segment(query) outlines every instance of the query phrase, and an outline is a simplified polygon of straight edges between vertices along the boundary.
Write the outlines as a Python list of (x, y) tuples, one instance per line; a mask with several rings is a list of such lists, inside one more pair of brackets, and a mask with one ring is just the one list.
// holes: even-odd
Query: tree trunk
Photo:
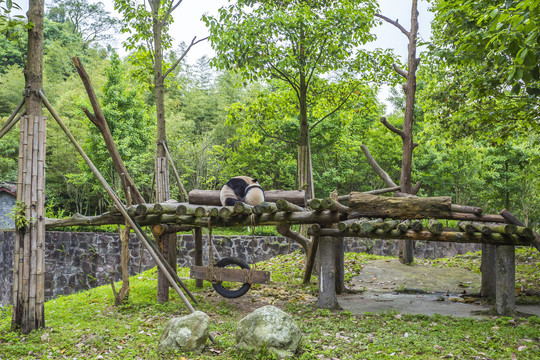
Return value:
[[(408, 194), (412, 194), (413, 190), (411, 177), (412, 171), (412, 155), (414, 147), (413, 142), (413, 130), (416, 86), (416, 72), (418, 64), (418, 59), (416, 59), (416, 44), (418, 28), (418, 21), (417, 0), (413, 0), (411, 14), (411, 28), (409, 34), (408, 57), (408, 63), (407, 82), (405, 87), (406, 93), (405, 115), (403, 125), (403, 149), (401, 173), (400, 181), (401, 191)], [(414, 260), (413, 250), (415, 245), (409, 241), (400, 241), (400, 262), (407, 264), (411, 264)]]
[(25, 335), (33, 330), (45, 327), (44, 302), (44, 271), (45, 263), (44, 259), (45, 217), (44, 207), (45, 191), (45, 162), (46, 124), (45, 119), (42, 115), (41, 99), (37, 91), (42, 89), (43, 49), (43, 32), (44, 2), (40, 0), (30, 0), (28, 14), (28, 21), (34, 25), (28, 32), (28, 49), (27, 66), (25, 70), (26, 90), (26, 113), (21, 122), (18, 181), (17, 186), (18, 215), (27, 219), (16, 225), (14, 252), (13, 309), (12, 322), (12, 329), (20, 329)]
[[(161, 6), (161, 1), (154, 0), (152, 4), (153, 22), (154, 58), (154, 83), (156, 107), (157, 127), (157, 144), (158, 142), (156, 157), (156, 201), (159, 203), (164, 202), (170, 199), (169, 174), (168, 163), (165, 150), (162, 144), (166, 141), (166, 130), (164, 100), (163, 52), (162, 43), (162, 23), (159, 15), (159, 11)], [(176, 269), (176, 258), (172, 258), (175, 254), (169, 250), (176, 247), (176, 234), (170, 234), (157, 237), (157, 241), (165, 259)], [(169, 297), (169, 283), (165, 274), (159, 270), (158, 273), (158, 279), (157, 302), (162, 303), (168, 302)]]

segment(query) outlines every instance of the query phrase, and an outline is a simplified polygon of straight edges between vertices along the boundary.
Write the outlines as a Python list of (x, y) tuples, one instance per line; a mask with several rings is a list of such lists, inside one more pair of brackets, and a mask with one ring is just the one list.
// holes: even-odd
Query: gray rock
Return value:
[(265, 306), (256, 310), (241, 320), (238, 325), (236, 331), (236, 337), (237, 347), (242, 350), (249, 352), (258, 352), (264, 348), (281, 358), (293, 356), (297, 350), (302, 335), (299, 328), (290, 315), (273, 306)]
[(161, 335), (158, 348), (158, 351), (163, 352), (171, 350), (180, 350), (196, 352), (200, 352), (204, 347), (209, 336), (209, 326), (210, 318), (204, 312), (196, 311), (188, 316), (174, 318), (169, 321), (164, 328)]

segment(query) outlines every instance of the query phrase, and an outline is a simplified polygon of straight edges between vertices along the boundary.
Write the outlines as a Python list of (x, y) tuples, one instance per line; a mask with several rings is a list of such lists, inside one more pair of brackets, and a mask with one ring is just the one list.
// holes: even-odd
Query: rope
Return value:
[(257, 265), (256, 266), (255, 255), (255, 237), (254, 233), (255, 227), (255, 214), (251, 214), (250, 216), (251, 228), (251, 245), (252, 255), (251, 253), (252, 258), (251, 258), (253, 266), (253, 269), (256, 269)]
[(222, 271), (219, 270), (222, 268), (214, 267), (214, 266), (210, 264), (206, 269), (206, 279), (212, 283), (214, 284), (221, 283), (222, 281)]
[(244, 274), (244, 279), (245, 277), (244, 283), (254, 284), (253, 283), (253, 271), (248, 269), (242, 269)]

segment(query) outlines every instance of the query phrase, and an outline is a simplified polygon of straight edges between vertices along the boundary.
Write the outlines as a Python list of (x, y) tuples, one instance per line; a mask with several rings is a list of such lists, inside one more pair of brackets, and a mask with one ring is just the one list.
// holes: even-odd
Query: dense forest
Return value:
[[(315, 11), (292, 11), (296, 5), (323, 7), (319, 1), (268, 1), (259, 7), (262, 25), (250, 21), (246, 12), (242, 13), (252, 28), (239, 30), (228, 19), (241, 17), (241, 11), (258, 1), (239, 0), (234, 7), (225, 7), (216, 18), (205, 17), (217, 55), (213, 60), (204, 56), (191, 64), (182, 61), (165, 80), (165, 102), (168, 146), (186, 189), (219, 189), (230, 177), (243, 174), (255, 176), (266, 189), (297, 189), (297, 151), (304, 121), (309, 128), (315, 196), (326, 196), (335, 189), (341, 194), (387, 187), (367, 163), (360, 147), (364, 143), (378, 162), (396, 182), (400, 177), (402, 150), (398, 138), (379, 121), (386, 111), (377, 94), (383, 84), (391, 85), (393, 112), (385, 118), (398, 129), (403, 121), (405, 106), (402, 78), (393, 72), (392, 63), (406, 69), (407, 65), (386, 48), (367, 52), (361, 48), (374, 39), (370, 32), (378, 22), (376, 1), (344, 0), (326, 10), (326, 23), (316, 23)], [(533, 227), (539, 228), (540, 204), (540, 77), (538, 59), (540, 55), (540, 1), (475, 1), (433, 0), (429, 2), (434, 15), (432, 38), (425, 45), (418, 67), (414, 124), (413, 182), (422, 181), (419, 196), (451, 195), (455, 203), (484, 207), (485, 213), (496, 213), (506, 207)], [(148, 52), (132, 43), (121, 58), (109, 42), (113, 33), (126, 29), (130, 14), (116, 20), (99, 2), (56, 0), (48, 3), (44, 29), (44, 92), (111, 185), (121, 193), (121, 185), (100, 133), (80, 108), (91, 106), (71, 58), (78, 55), (90, 75), (115, 141), (130, 173), (146, 200), (154, 199), (154, 161), (156, 150), (155, 98)], [(89, 215), (105, 212), (110, 204), (107, 196), (55, 122), (50, 121), (47, 131), (46, 205), (49, 218), (79, 213)], [(23, 24), (9, 26), (0, 22), (0, 117), (3, 123), (20, 101), (24, 86), (26, 32)], [(246, 48), (259, 50), (265, 34), (261, 25), (274, 34), (292, 33), (291, 28), (305, 23), (304, 36), (313, 38), (310, 48), (288, 49), (289, 40), (259, 53), (258, 57), (239, 47), (237, 51), (223, 48), (227, 41), (241, 41)], [(0, 182), (17, 180), (18, 131), (11, 131), (0, 142)], [(282, 71), (296, 54), (325, 58), (310, 72), (305, 104), (297, 101), (302, 88), (292, 72)], [(164, 67), (175, 63), (188, 45), (174, 43), (166, 36)], [(268, 57), (275, 60), (277, 74), (265, 66)], [(172, 198), (181, 196), (171, 177)], [(338, 37), (327, 30), (340, 31)]]

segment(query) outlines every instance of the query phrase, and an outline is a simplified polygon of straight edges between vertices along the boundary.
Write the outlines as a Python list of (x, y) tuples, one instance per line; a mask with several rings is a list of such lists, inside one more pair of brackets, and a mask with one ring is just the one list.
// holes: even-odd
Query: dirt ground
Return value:
[[(438, 268), (418, 264), (411, 266), (404, 266), (397, 260), (376, 260), (367, 262), (360, 275), (352, 279), (350, 289), (359, 293), (349, 293), (339, 296), (338, 301), (342, 308), (356, 314), (386, 312), (388, 311), (407, 314), (420, 314), (431, 315), (435, 314), (448, 315), (459, 317), (485, 317), (484, 311), (489, 310), (493, 307), (470, 295), (479, 293), (481, 281), (480, 275), (461, 268)], [(521, 313), (530, 314), (540, 316), (540, 305), (518, 305), (516, 310)]]

